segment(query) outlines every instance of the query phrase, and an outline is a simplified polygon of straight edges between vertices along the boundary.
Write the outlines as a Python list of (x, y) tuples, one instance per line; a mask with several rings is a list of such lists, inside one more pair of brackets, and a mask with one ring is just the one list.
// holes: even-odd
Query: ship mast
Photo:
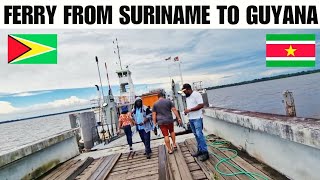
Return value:
[(119, 65), (120, 63), (120, 68), (122, 71), (122, 65), (120, 55), (120, 49), (118, 44), (117, 37), (115, 41), (113, 41), (113, 44), (115, 44), (117, 49), (117, 53), (115, 50), (114, 53), (118, 55)]

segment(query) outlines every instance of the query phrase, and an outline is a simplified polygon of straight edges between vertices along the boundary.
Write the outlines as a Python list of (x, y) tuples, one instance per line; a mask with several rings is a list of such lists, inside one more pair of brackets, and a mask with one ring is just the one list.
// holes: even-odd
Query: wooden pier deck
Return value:
[[(210, 152), (215, 153), (210, 155), (209, 160), (202, 162), (191, 156), (191, 153), (195, 152), (197, 148), (195, 139), (187, 139), (183, 142), (178, 143), (178, 149), (172, 154), (168, 154), (164, 145), (152, 148), (152, 154), (151, 159), (147, 159), (142, 150), (125, 153), (118, 153), (95, 159), (89, 157), (83, 160), (79, 160), (72, 159), (62, 164), (41, 179), (76, 179), (80, 180), (93, 179), (99, 180), (102, 179), (119, 180), (148, 179), (153, 180), (157, 179), (164, 180), (192, 180), (190, 179), (201, 180), (209, 179), (218, 180), (243, 180), (256, 178), (257, 179), (288, 179), (276, 171), (252, 158), (242, 153), (227, 163), (223, 163), (217, 167), (216, 166), (222, 158), (228, 157), (232, 157), (233, 153), (229, 151), (224, 151), (218, 148), (208, 146)], [(221, 139), (211, 134), (208, 139), (208, 145), (216, 141)], [(220, 147), (227, 147), (236, 150), (231, 144), (224, 144)], [(239, 173), (242, 170), (252, 173), (247, 175)], [(221, 171), (226, 174), (220, 174), (217, 170), (217, 168)]]

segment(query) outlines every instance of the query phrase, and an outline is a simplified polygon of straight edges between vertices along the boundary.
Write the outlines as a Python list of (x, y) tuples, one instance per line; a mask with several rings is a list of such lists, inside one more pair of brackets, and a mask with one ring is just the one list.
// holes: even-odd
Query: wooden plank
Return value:
[(171, 170), (172, 178), (170, 179), (178, 180), (182, 180), (178, 166), (178, 164), (174, 155), (169, 155), (168, 157), (170, 172)]
[(262, 172), (273, 179), (282, 180), (288, 180), (288, 178), (282, 174), (268, 166), (263, 163), (259, 162), (259, 161), (252, 157), (247, 154), (245, 155), (240, 152), (240, 154), (239, 154), (242, 159), (247, 162), (251, 165), (257, 169), (261, 172)]
[(55, 168), (47, 175), (42, 179), (45, 180), (52, 179), (57, 176), (58, 176), (57, 174), (58, 172), (60, 176), (60, 173), (63, 173), (60, 171), (65, 171), (67, 166), (68, 166), (72, 163), (73, 165), (75, 162), (76, 161), (72, 159), (60, 164)]
[(186, 151), (181, 153), (185, 156), (186, 155), (190, 155), (191, 157), (191, 153), (188, 151)]
[(97, 179), (97, 178), (100, 174), (110, 162), (115, 155), (110, 155), (106, 157), (92, 174), (88, 179), (93, 180)]
[(118, 161), (117, 165), (120, 166), (124, 164), (135, 163), (133, 162), (148, 161), (158, 159), (158, 157), (156, 156), (151, 156), (151, 158), (149, 159), (145, 158), (147, 157), (142, 157), (141, 159), (141, 157), (133, 159), (131, 159), (124, 161), (120, 161), (120, 162)]
[(128, 175), (126, 179), (132, 179), (148, 176), (153, 175), (158, 173), (158, 170), (145, 170), (145, 171), (137, 173), (129, 174)]
[[(223, 163), (219, 165), (219, 168), (222, 172), (227, 173), (235, 173), (240, 172), (237, 169), (226, 163)], [(247, 180), (251, 179), (247, 176), (243, 175), (234, 175), (232, 176), (225, 176), (224, 175), (225, 179), (230, 178), (235, 178), (243, 180)], [(223, 155), (220, 151), (215, 148), (209, 146), (208, 148), (209, 150), (210, 151), (220, 156), (224, 156)], [(213, 155), (210, 154), (210, 157), (214, 157), (215, 161), (215, 164), (217, 164), (220, 160)], [(196, 141), (192, 139), (191, 142), (195, 145), (196, 145)], [(225, 167), (227, 168), (224, 168)]]
[(153, 174), (155, 175), (150, 175), (142, 177), (130, 179), (133, 180), (156, 180), (160, 177), (159, 176), (158, 174)]
[(189, 163), (195, 162), (195, 161), (194, 157), (190, 156), (192, 157), (186, 157), (184, 158), (186, 162), (186, 163), (190, 164)]
[[(82, 173), (76, 178), (82, 180), (87, 180), (95, 171), (100, 165), (107, 157), (104, 157), (97, 159), (91, 167), (90, 166)], [(89, 168), (91, 169), (88, 169)]]
[[(141, 157), (139, 156), (143, 157), (146, 157), (146, 155), (144, 155), (144, 151), (134, 151), (134, 155), (132, 156), (132, 155), (132, 153), (129, 159), (133, 159), (131, 158), (134, 157), (132, 158)], [(121, 158), (120, 157), (119, 161), (127, 160), (129, 155), (130, 154), (127, 153), (123, 154)], [(151, 155), (154, 154), (158, 154), (158, 150), (155, 151), (154, 149), (151, 154)]]
[[(142, 158), (146, 159), (146, 155), (135, 155), (133, 158), (131, 157), (127, 159), (128, 158), (125, 158), (119, 159), (119, 163), (120, 162), (128, 161), (134, 159)], [(156, 157), (157, 155), (158, 154), (154, 155), (150, 155), (153, 157)]]
[[(150, 176), (154, 175), (158, 173), (158, 170), (145, 170), (141, 172), (137, 172), (130, 174), (119, 174), (108, 177), (108, 180), (121, 180), (136, 179), (140, 179), (140, 177), (143, 177)], [(161, 178), (159, 175), (159, 179)]]
[[(207, 177), (208, 179), (212, 179), (216, 176), (220, 179), (225, 180), (223, 179), (230, 180), (238, 180), (238, 178), (236, 177), (225, 177), (221, 175), (217, 172), (216, 171), (214, 167), (215, 165), (218, 161), (215, 157), (212, 157), (211, 154), (209, 160), (208, 160), (204, 162), (200, 162), (196, 157), (195, 160)], [(195, 153), (197, 151), (197, 147), (196, 146), (191, 140), (192, 139), (189, 139), (185, 141), (185, 143), (191, 153)], [(220, 167), (222, 171), (227, 171), (231, 172), (230, 170), (223, 165), (220, 165), (223, 167)]]
[(117, 167), (122, 167), (120, 166), (136, 163), (142, 163), (148, 161), (158, 160), (158, 157), (154, 157), (156, 156), (149, 158), (151, 159), (143, 158), (131, 159), (131, 160), (119, 162), (117, 163)]
[(67, 168), (68, 169), (55, 178), (56, 179), (67, 179), (67, 177), (75, 171), (83, 162), (82, 160), (78, 160), (80, 161), (76, 161), (78, 162), (74, 164)]
[[(198, 162), (197, 164), (193, 158), (193, 162), (191, 162), (187, 163), (188, 167), (190, 171), (191, 172), (197, 170), (201, 170), (200, 165), (199, 167)], [(191, 155), (190, 151), (189, 150), (185, 144), (184, 145), (184, 141), (183, 143), (179, 143), (179, 146), (184, 148), (185, 150), (185, 152), (182, 152), (182, 153), (184, 157), (184, 158), (188, 158), (189, 157), (194, 158)]]
[[(261, 171), (257, 169), (257, 168), (250, 164), (246, 161), (241, 158), (241, 157), (238, 156), (234, 158), (233, 157), (232, 162), (233, 162), (237, 165), (241, 167), (243, 169), (248, 172), (256, 173), (266, 177), (267, 178), (271, 180), (273, 179)], [(232, 157), (234, 154), (232, 152), (228, 151), (220, 151), (224, 156), (225, 157)], [(258, 178), (255, 176), (254, 176), (254, 177)]]
[(113, 154), (111, 155), (105, 156), (103, 160), (99, 165), (93, 172), (89, 178), (87, 179), (95, 179), (103, 170), (109, 163), (112, 159), (112, 157), (115, 155)]
[(112, 158), (109, 162), (108, 164), (100, 174), (97, 178), (98, 179), (106, 179), (109, 174), (116, 163), (121, 155), (120, 153), (118, 154), (117, 154), (114, 156)]
[[(144, 150), (131, 151), (126, 153), (122, 153), (123, 157), (122, 155), (122, 158), (127, 157), (130, 153), (135, 152), (135, 154), (144, 154), (145, 150), (143, 149)], [(152, 153), (154, 153), (158, 152), (158, 148), (151, 148)]]
[[(118, 165), (125, 164), (133, 162), (142, 161), (151, 160), (149, 159), (147, 159), (145, 155), (144, 157), (139, 157), (132, 159), (122, 161), (118, 161)], [(159, 158), (155, 155), (151, 156), (151, 159), (156, 159)]]
[(94, 159), (91, 157), (89, 157), (79, 163), (77, 163), (77, 165), (72, 168), (68, 170), (68, 172), (63, 173), (63, 176), (59, 176), (59, 179), (65, 179), (69, 180), (74, 179), (80, 174), (92, 163)]
[[(209, 151), (210, 150), (215, 153), (222, 157), (226, 157), (222, 152), (215, 148), (211, 147), (209, 147)], [(230, 165), (226, 163), (223, 163), (228, 169), (234, 173), (235, 173), (240, 171)], [(245, 175), (240, 174), (235, 176), (237, 177), (242, 180), (242, 179), (245, 180), (250, 180), (250, 178), (249, 177)], [(228, 161), (231, 163), (235, 165), (237, 165), (231, 161)], [(221, 166), (220, 164), (219, 168)]]
[(47, 180), (55, 179), (59, 176), (66, 171), (67, 171), (67, 169), (76, 163), (80, 161), (80, 159), (78, 160), (72, 160), (74, 159), (70, 160), (64, 163), (60, 166), (58, 167), (47, 176), (42, 179)]
[(158, 158), (153, 158), (149, 159), (143, 159), (141, 160), (139, 159), (127, 162), (123, 162), (116, 165), (117, 168), (120, 167), (128, 166), (134, 164), (141, 164), (147, 162), (154, 161), (158, 161)]
[(66, 168), (68, 169), (55, 178), (56, 179), (66, 179), (68, 176), (69, 175), (73, 173), (83, 162), (83, 160), (78, 160), (80, 161), (76, 161), (78, 162)]
[(192, 176), (185, 160), (183, 156), (179, 145), (177, 145), (177, 148), (175, 152), (174, 153), (175, 158), (177, 162), (178, 165), (179, 163), (179, 166), (178, 166), (181, 177), (184, 180), (192, 180)]
[(190, 152), (183, 152), (182, 154), (185, 156), (189, 156), (190, 155), (191, 156)]
[(184, 146), (182, 148), (181, 146), (181, 151), (184, 152), (188, 152), (188, 148)]
[(159, 159), (158, 158), (159, 167), (158, 165), (159, 169), (158, 172), (159, 176), (159, 180), (169, 180), (169, 170), (167, 158), (167, 153), (166, 149), (164, 145), (161, 145), (157, 148), (159, 148), (158, 153), (159, 151), (158, 155)]
[(119, 171), (127, 169), (133, 168), (137, 166), (145, 166), (153, 164), (158, 164), (158, 160), (153, 160), (155, 161), (149, 161), (142, 163), (136, 164), (132, 163), (134, 164), (130, 164), (126, 166), (119, 167), (115, 166), (115, 168), (111, 171), (114, 172)]
[(157, 171), (158, 167), (158, 164), (150, 164), (148, 165), (142, 166), (138, 166), (122, 170), (116, 171), (112, 171), (109, 176), (120, 174), (130, 173), (134, 173), (135, 171), (139, 171), (145, 169), (156, 169)]
[(108, 179), (106, 180), (125, 180), (126, 178), (126, 174), (119, 174), (115, 175), (108, 177)]
[(207, 178), (205, 174), (202, 170), (199, 170), (191, 172), (192, 176), (194, 180), (199, 180), (206, 179)]
[[(142, 160), (146, 160), (147, 158), (147, 156), (145, 155), (140, 155), (136, 156), (136, 154), (133, 158), (131, 157), (128, 159), (123, 159), (123, 158), (118, 160), (119, 163), (130, 162), (131, 161), (135, 161), (139, 159)], [(156, 154), (151, 154), (151, 158), (157, 158), (158, 153)]]
[[(134, 157), (133, 155), (134, 158), (138, 156), (144, 156), (145, 158), (146, 154), (145, 156), (144, 153), (145, 151), (140, 150), (138, 151), (134, 151)], [(121, 159), (120, 157), (119, 161), (123, 160), (127, 160), (129, 155), (129, 153), (123, 153)], [(158, 150), (152, 150), (152, 154), (158, 154)]]
[(195, 170), (201, 170), (200, 166), (195, 162), (188, 164), (188, 167), (190, 171), (191, 172)]
[[(219, 170), (225, 173), (234, 173), (239, 172), (239, 171), (230, 165), (226, 163), (223, 163), (219, 165)], [(212, 160), (208, 162), (211, 162), (214, 168), (213, 167), (216, 177), (218, 174), (220, 175), (216, 170), (215, 167), (216, 164), (219, 163), (220, 159), (211, 154), (210, 155), (210, 160), (212, 156)], [(238, 175), (228, 176), (222, 175), (225, 179), (242, 179), (246, 180), (249, 178), (247, 177), (246, 177)], [(222, 156), (222, 154), (216, 151), (216, 149), (209, 146), (208, 149), (208, 150), (213, 152), (214, 153), (220, 155), (218, 156)], [(191, 140), (194, 145), (196, 146), (197, 142), (195, 140)]]
[(192, 157), (193, 158), (191, 154), (192, 153), (186, 153), (182, 155), (186, 158)]

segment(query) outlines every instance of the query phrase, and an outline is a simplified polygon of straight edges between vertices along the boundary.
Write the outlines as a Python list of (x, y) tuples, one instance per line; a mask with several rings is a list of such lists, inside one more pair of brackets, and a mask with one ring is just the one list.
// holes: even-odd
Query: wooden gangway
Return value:
[(41, 178), (42, 179), (77, 179), (81, 180), (92, 179), (109, 179), (114, 180), (145, 179), (156, 180), (154, 179), (169, 180), (187, 180), (191, 179), (200, 180), (210, 179), (229, 180), (264, 179), (288, 179), (276, 171), (242, 152), (237, 156), (227, 162), (219, 163), (225, 158), (235, 156), (232, 152), (223, 150), (226, 148), (237, 151), (238, 150), (229, 143), (216, 143), (220, 148), (210, 146), (216, 142), (226, 142), (215, 135), (209, 135), (207, 141), (208, 146), (210, 153), (211, 151), (209, 160), (202, 162), (191, 156), (191, 153), (195, 152), (197, 148), (195, 139), (187, 139), (183, 142), (178, 143), (178, 149), (172, 154), (168, 154), (164, 145), (152, 148), (152, 158), (147, 160), (143, 150), (133, 151), (125, 153), (117, 153), (95, 159), (91, 157), (81, 160), (72, 159), (62, 164)]

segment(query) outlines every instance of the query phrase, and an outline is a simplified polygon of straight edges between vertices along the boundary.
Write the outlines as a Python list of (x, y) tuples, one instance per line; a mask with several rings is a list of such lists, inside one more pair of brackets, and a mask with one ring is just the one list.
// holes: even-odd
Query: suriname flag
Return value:
[(57, 64), (57, 34), (9, 34), (8, 37), (8, 63), (13, 64)]
[(269, 67), (315, 67), (316, 62), (315, 52), (316, 54), (315, 45), (315, 34), (266, 34), (266, 66)]

